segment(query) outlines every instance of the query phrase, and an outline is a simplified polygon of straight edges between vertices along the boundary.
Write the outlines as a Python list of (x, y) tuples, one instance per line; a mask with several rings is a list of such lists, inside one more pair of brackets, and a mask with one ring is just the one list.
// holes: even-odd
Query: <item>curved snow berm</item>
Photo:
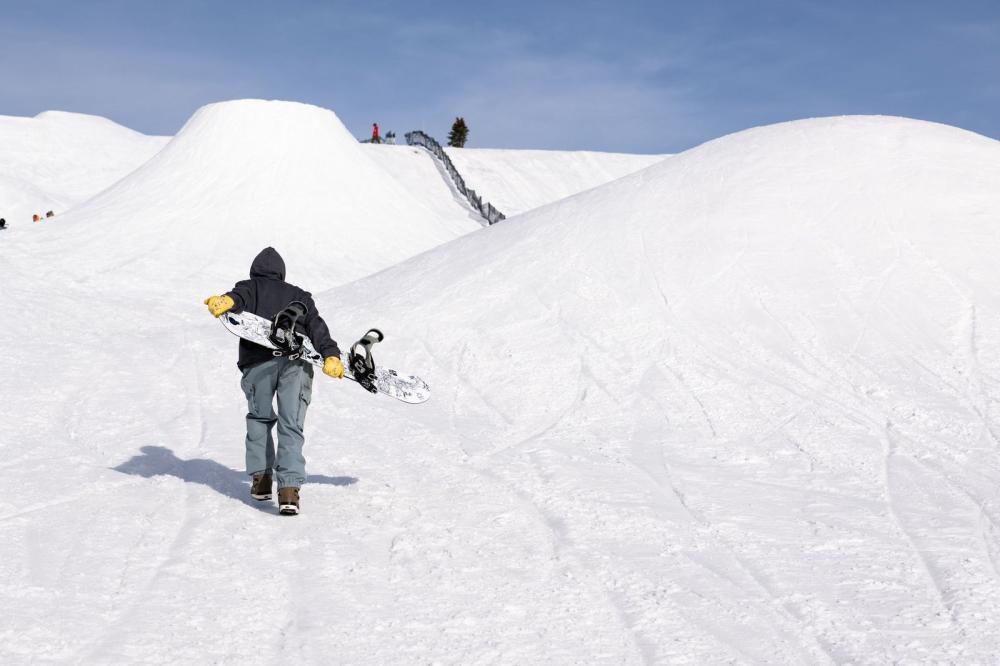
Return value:
[[(367, 593), (393, 595), (393, 612), (406, 618), (406, 629), (380, 624), (381, 608), (358, 605), (339, 629), (355, 638), (346, 660), (423, 643), (427, 659), (476, 654), (475, 641), (487, 641), (498, 659), (668, 663), (989, 662), (1000, 649), (1000, 296), (996, 262), (1000, 252), (1000, 143), (956, 128), (891, 117), (845, 117), (779, 124), (721, 138), (623, 179), (438, 248), (383, 273), (320, 296), (320, 307), (340, 307), (340, 326), (362, 330), (377, 312), (393, 365), (418, 371), (434, 388), (435, 396), (421, 416), (428, 433), (398, 434), (399, 424), (357, 413), (317, 415), (317, 427), (364, 434), (372, 446), (352, 453), (354, 470), (394, 460), (393, 503), (413, 508), (423, 529), (405, 529), (393, 542), (385, 587), (373, 580)], [(478, 630), (441, 635), (433, 630), (460, 616)]]
[(68, 112), (46, 111), (32, 118), (0, 116), (0, 215), (16, 227), (25, 222), (30, 223), (32, 214), (54, 210), (58, 215), (112, 184), (148, 160), (169, 140), (165, 137), (146, 136), (102, 117)]
[(96, 273), (114, 268), (126, 275), (170, 275), (204, 273), (206, 278), (245, 275), (251, 258), (264, 246), (273, 245), (285, 256), (292, 281), (331, 286), (369, 273), (480, 227), (470, 220), (441, 219), (364, 154), (333, 112), (310, 105), (282, 101), (242, 100), (209, 105), (200, 109), (158, 155), (122, 181), (80, 207), (57, 229), (69, 244), (97, 247), (82, 272)]

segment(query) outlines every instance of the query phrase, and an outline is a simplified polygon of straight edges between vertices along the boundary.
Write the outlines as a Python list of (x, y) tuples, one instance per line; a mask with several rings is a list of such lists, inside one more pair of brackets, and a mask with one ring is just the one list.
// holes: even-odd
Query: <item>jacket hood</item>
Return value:
[(250, 277), (260, 277), (284, 280), (286, 274), (284, 261), (277, 251), (272, 247), (267, 247), (258, 254), (253, 261), (250, 270)]

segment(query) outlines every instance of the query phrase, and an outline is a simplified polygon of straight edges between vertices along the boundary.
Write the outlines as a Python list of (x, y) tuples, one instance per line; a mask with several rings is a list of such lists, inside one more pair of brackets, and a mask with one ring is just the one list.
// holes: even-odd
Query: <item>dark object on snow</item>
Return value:
[(54, 212), (50, 210), (46, 213), (45, 217), (48, 218), (54, 217)]
[(454, 122), (448, 137), (448, 146), (462, 148), (466, 143), (468, 136), (468, 128), (463, 117), (457, 117)]
[(293, 301), (273, 317), (271, 332), (267, 339), (278, 349), (271, 353), (275, 356), (288, 356), (291, 361), (300, 357), (302, 352), (305, 316), (309, 313), (306, 305), (300, 301)]
[(419, 145), (424, 147), (442, 162), (459, 192), (466, 197), (469, 202), (491, 225), (505, 219), (504, 215), (489, 202), (484, 200), (471, 188), (467, 187), (463, 178), (455, 167), (449, 156), (434, 138), (419, 130), (414, 130), (404, 135), (408, 145)]
[(386, 133), (385, 144), (395, 145), (396, 141), (396, 135), (394, 131), (390, 131)]
[(362, 387), (372, 393), (378, 393), (375, 383), (376, 379), (375, 364), (371, 351), (373, 345), (384, 340), (384, 335), (377, 329), (370, 329), (361, 339), (352, 345), (349, 354), (349, 368), (355, 379)]
[(251, 492), (251, 497), (256, 500), (260, 501), (265, 500), (270, 500), (272, 496), (273, 479), (271, 473), (261, 473), (252, 475)]
[[(309, 337), (318, 352), (324, 357), (340, 355), (339, 347), (331, 337), (327, 325), (320, 316), (310, 293), (285, 281), (285, 263), (274, 247), (268, 247), (261, 251), (254, 260), (250, 269), (250, 279), (238, 282), (228, 294), (236, 304), (231, 310), (235, 313), (248, 311), (270, 320), (293, 302), (300, 302), (306, 311), (301, 321), (303, 333)], [(273, 350), (241, 338), (238, 366), (241, 370), (273, 358)]]
[(278, 495), (279, 513), (282, 515), (297, 515), (299, 512), (299, 504), (300, 500), (299, 493), (299, 488), (295, 487), (287, 487), (283, 488), (279, 488)]
[(0, 229), (5, 229), (6, 227), (6, 221), (4, 218), (0, 218)]

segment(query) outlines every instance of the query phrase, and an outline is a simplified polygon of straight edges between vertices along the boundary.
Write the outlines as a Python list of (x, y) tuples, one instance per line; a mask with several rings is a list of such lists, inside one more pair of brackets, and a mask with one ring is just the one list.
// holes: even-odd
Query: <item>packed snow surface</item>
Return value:
[[(376, 312), (386, 332), (404, 338), (403, 367), (430, 363), (436, 413), (427, 414), (428, 447), (389, 447), (395, 423), (367, 429), (379, 449), (344, 467), (376, 469), (382, 456), (400, 462), (393, 496), (400, 506), (417, 506), (421, 527), (412, 527), (405, 511), (392, 550), (402, 571), (415, 567), (434, 582), (384, 588), (411, 622), (434, 628), (458, 615), (489, 635), (507, 660), (789, 663), (990, 662), (997, 653), (1000, 594), (1000, 467), (995, 412), (1000, 384), (1000, 304), (995, 285), (995, 258), (1000, 250), (1000, 143), (952, 128), (896, 118), (845, 118), (789, 123), (725, 137), (629, 177), (458, 241), (382, 274), (321, 296), (320, 308), (338, 308), (355, 329)], [(357, 618), (356, 630), (378, 621), (375, 609)], [(535, 630), (537, 644), (516, 641)]]
[(50, 210), (58, 214), (96, 194), (131, 172), (154, 155), (168, 141), (166, 137), (146, 136), (101, 117), (73, 113), (49, 111), (32, 118), (0, 116), (0, 215), (14, 227), (31, 221), (33, 214), (44, 214)]
[(577, 151), (480, 149), (448, 147), (446, 151), (467, 185), (509, 217), (604, 184), (664, 160), (668, 156)]
[[(311, 663), (990, 663), (1000, 647), (1000, 430), (995, 422), (1000, 378), (1000, 301), (995, 286), (995, 258), (1000, 252), (1000, 143), (953, 128), (895, 118), (851, 117), (780, 124), (724, 137), (616, 181), (454, 240), (364, 279), (316, 295), (320, 310), (342, 344), (379, 325), (387, 339), (374, 350), (379, 363), (425, 377), (435, 394), (421, 407), (370, 395), (351, 384), (317, 377), (306, 429), (309, 479), (298, 518), (278, 518), (274, 505), (252, 502), (242, 470), (245, 402), (238, 387), (235, 340), (205, 312), (199, 298), (229, 288), (262, 246), (289, 247), (289, 278), (307, 288), (343, 280), (327, 235), (307, 249), (281, 227), (251, 219), (255, 189), (224, 181), (241, 215), (227, 217), (206, 186), (199, 196), (216, 214), (187, 219), (200, 206), (181, 165), (144, 216), (118, 221), (109, 192), (80, 209), (81, 222), (0, 239), (6, 276), (0, 307), (17, 317), (16, 340), (0, 358), (0, 400), (10, 415), (0, 423), (0, 445), (14, 482), (0, 504), (2, 590), (3, 662), (293, 661)], [(340, 244), (371, 242), (373, 272), (413, 238), (395, 213), (401, 184), (362, 225), (338, 229)], [(318, 188), (302, 184), (300, 206), (339, 210)], [(129, 179), (149, 193), (156, 161), (114, 188), (127, 197)], [(250, 239), (226, 246), (243, 219)], [(216, 250), (229, 279), (206, 260)]]
[(359, 144), (360, 149), (387, 174), (401, 184), (412, 196), (416, 197), (440, 219), (449, 219), (470, 220), (479, 227), (485, 226), (485, 221), (479, 213), (470, 206), (466, 198), (460, 194), (440, 161), (424, 148), (401, 145), (381, 144)]

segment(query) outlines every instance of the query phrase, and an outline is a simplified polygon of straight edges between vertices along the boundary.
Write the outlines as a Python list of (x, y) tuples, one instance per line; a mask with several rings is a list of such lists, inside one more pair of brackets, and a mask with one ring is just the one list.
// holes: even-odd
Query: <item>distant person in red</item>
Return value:
[(373, 130), (371, 142), (374, 143), (381, 143), (381, 139), (379, 133), (379, 128), (377, 123), (373, 123)]

